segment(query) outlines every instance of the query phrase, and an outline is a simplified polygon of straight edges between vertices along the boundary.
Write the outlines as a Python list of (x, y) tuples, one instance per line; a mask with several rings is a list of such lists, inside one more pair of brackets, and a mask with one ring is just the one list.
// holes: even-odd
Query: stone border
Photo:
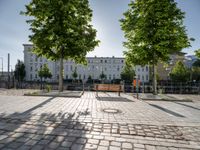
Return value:
[(63, 93), (57, 93), (55, 94), (51, 93), (53, 94), (45, 93), (47, 94), (43, 93), (25, 93), (24, 96), (36, 96), (51, 97), (70, 97), (77, 98), (81, 98), (81, 96), (85, 93), (82, 91), (77, 95), (70, 94), (72, 95), (68, 94), (70, 95)]

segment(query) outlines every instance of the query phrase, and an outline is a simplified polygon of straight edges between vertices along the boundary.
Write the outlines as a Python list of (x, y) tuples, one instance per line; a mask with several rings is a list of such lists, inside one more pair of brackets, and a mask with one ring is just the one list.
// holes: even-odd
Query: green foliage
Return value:
[(50, 92), (52, 90), (52, 86), (50, 85), (46, 85), (45, 90), (46, 88), (47, 92)]
[(100, 77), (101, 81), (102, 80), (106, 79), (106, 76), (103, 71), (102, 72), (99, 77)]
[(88, 77), (88, 80), (92, 80), (92, 76), (90, 74)]
[(181, 61), (177, 61), (170, 74), (170, 78), (174, 81), (176, 81), (185, 82), (189, 80), (189, 75), (190, 75), (189, 71), (184, 65)]
[(17, 64), (15, 65), (15, 69), (14, 73), (15, 79), (19, 82), (23, 81), (25, 77), (26, 73), (25, 70), (25, 66), (23, 62), (19, 60), (17, 60)]
[(68, 59), (72, 59), (79, 63), (86, 63), (85, 57), (88, 52), (93, 50), (96, 45), (98, 45), (99, 41), (95, 39), (96, 35), (96, 31), (90, 24), (92, 17), (92, 11), (89, 7), (89, 3), (88, 0), (43, 0), (32, 0), (26, 7), (26, 11), (20, 13), (24, 15), (31, 16), (31, 19), (27, 21), (31, 26), (30, 30), (31, 30), (33, 34), (29, 36), (31, 41), (34, 43), (34, 47), (33, 52), (40, 56), (44, 56), (48, 58), (53, 60), (57, 60), (61, 58)]
[(127, 82), (132, 83), (133, 80), (135, 76), (135, 72), (134, 68), (126, 63), (121, 73), (121, 79), (126, 81)]
[(200, 67), (200, 59), (198, 59), (191, 65), (194, 67)]
[(195, 51), (196, 56), (200, 59), (200, 49), (199, 49)]
[(176, 2), (173, 0), (164, 0), (160, 1), (156, 0), (135, 0), (130, 3), (128, 11), (123, 14), (125, 18), (120, 20), (121, 22), (121, 27), (124, 32), (125, 36), (127, 40), (123, 45), (129, 50), (124, 52), (128, 62), (132, 64), (138, 64), (142, 65), (149, 64), (156, 64), (160, 61), (167, 61), (169, 58), (169, 54), (180, 51), (183, 48), (190, 46), (190, 43), (186, 33), (186, 30), (183, 24), (184, 14), (177, 6)]
[(54, 60), (60, 60), (59, 83), (59, 91), (63, 91), (63, 59), (69, 59), (73, 60), (77, 63), (87, 64), (86, 57), (87, 53), (94, 50), (94, 48), (98, 45), (99, 41), (96, 38), (96, 31), (90, 23), (92, 18), (92, 11), (89, 7), (89, 0), (32, 0), (26, 7), (26, 11), (20, 13), (32, 18), (26, 22), (32, 27), (30, 29), (33, 34), (29, 36), (31, 41), (34, 45), (33, 52), (39, 56), (43, 56), (49, 59)]
[(197, 81), (200, 81), (200, 67), (192, 67), (192, 80), (195, 81), (193, 80)]
[(73, 74), (72, 72), (72, 76), (76, 81), (76, 79), (78, 76), (77, 72), (77, 68), (75, 67)]
[(44, 64), (44, 66), (42, 66), (38, 72), (38, 76), (42, 79), (43, 77), (45, 79), (53, 77), (52, 76), (52, 75), (47, 65), (48, 64)]

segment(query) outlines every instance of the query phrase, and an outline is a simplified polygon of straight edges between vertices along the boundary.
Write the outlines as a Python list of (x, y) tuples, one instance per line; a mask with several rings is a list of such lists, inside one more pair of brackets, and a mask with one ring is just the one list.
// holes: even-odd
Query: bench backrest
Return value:
[(96, 84), (95, 86), (95, 90), (106, 91), (121, 91), (122, 90), (121, 85), (117, 84)]

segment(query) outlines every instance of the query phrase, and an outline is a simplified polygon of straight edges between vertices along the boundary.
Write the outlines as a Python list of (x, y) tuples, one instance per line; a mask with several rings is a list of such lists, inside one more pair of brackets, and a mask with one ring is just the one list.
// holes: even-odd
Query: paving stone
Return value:
[(50, 148), (54, 149), (59, 148), (57, 147), (61, 144), (56, 142), (52, 142), (47, 146)]
[(99, 140), (93, 139), (88, 139), (88, 143), (95, 144), (99, 144)]
[(98, 146), (98, 149), (96, 150), (108, 150), (108, 147), (104, 146)]
[(61, 145), (61, 146), (66, 147), (71, 147), (72, 143), (73, 142), (67, 141), (63, 141)]
[[(200, 113), (194, 109), (192, 107), (200, 109), (200, 103), (198, 102), (180, 103), (185, 105), (180, 105), (177, 103), (154, 101), (145, 102), (136, 100), (131, 96), (122, 93), (120, 98), (114, 93), (105, 93), (99, 92), (100, 98), (107, 99), (104, 101), (98, 100), (93, 92), (87, 92), (80, 98), (55, 98), (49, 102), (46, 97), (19, 97), (15, 96), (3, 97), (0, 93), (0, 114), (5, 111), (8, 117), (0, 117), (0, 149), (5, 146), (9, 149), (9, 145), (17, 148), (17, 143), (25, 144), (23, 149), (30, 149), (36, 146), (40, 149), (40, 147), (46, 147), (43, 149), (70, 149), (73, 144), (82, 145), (81, 148), (88, 149), (104, 149), (108, 148), (115, 149), (156, 149), (195, 149), (199, 149), (200, 141)], [(155, 105), (168, 109), (175, 112), (180, 113), (176, 110), (181, 110), (181, 115), (185, 116), (184, 118), (171, 115), (167, 115), (167, 113), (160, 109), (153, 107)], [(120, 110), (123, 113), (115, 114), (102, 113), (101, 109), (113, 107)], [(91, 114), (87, 115), (81, 115), (76, 112), (84, 112), (87, 110)], [(38, 108), (37, 106), (44, 102), (48, 102)], [(133, 147), (127, 148), (125, 143), (129, 144)], [(26, 114), (22, 113), (28, 110), (31, 111)], [(9, 115), (15, 112), (19, 113), (15, 115)], [(126, 97), (123, 101), (116, 101)], [(193, 106), (188, 108), (189, 112), (186, 105)], [(20, 145), (18, 149), (23, 147)], [(131, 101), (126, 101), (126, 99)]]
[(120, 147), (121, 145), (121, 143), (119, 142), (112, 141), (110, 144), (110, 145)]
[(83, 145), (79, 144), (73, 144), (71, 148), (73, 150), (82, 150), (84, 148)]
[(132, 149), (132, 144), (130, 143), (122, 143), (122, 148)]
[(87, 143), (86, 142), (85, 148), (88, 149), (97, 149), (98, 145)]
[(134, 144), (134, 148), (144, 148), (144, 145), (142, 144)]
[(42, 150), (44, 147), (45, 146), (39, 145), (35, 145), (30, 149), (33, 150)]
[(120, 150), (122, 148), (114, 146), (109, 146), (109, 150)]
[(7, 135), (0, 135), (0, 140), (2, 140), (8, 137)]
[(76, 141), (76, 143), (80, 144), (84, 144), (88, 141), (87, 140), (86, 138), (78, 138)]
[(101, 140), (99, 145), (106, 146), (108, 146), (109, 145), (109, 141), (103, 140)]
[(7, 147), (11, 148), (16, 149), (22, 145), (24, 144), (20, 142), (12, 142), (8, 144)]

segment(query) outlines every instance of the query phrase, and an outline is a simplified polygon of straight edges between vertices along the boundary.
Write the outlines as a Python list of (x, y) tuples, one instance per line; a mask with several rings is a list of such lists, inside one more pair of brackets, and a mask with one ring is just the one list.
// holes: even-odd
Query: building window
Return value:
[(111, 74), (109, 74), (109, 78), (111, 81)]
[(32, 74), (30, 74), (30, 80), (32, 80)]
[(142, 72), (144, 72), (144, 67), (142, 67)]
[(105, 68), (104, 68), (106, 72), (107, 70), (106, 66)]
[(100, 60), (101, 63), (103, 63), (103, 60)]
[(66, 79), (68, 79), (68, 75), (66, 75)]
[(33, 67), (32, 69), (32, 65), (30, 68), (30, 71), (32, 71)]
[(138, 71), (140, 71), (140, 68), (138, 68)]
[(71, 71), (73, 71), (73, 66), (69, 66), (71, 67)]
[(113, 74), (113, 79), (115, 79), (115, 74)]
[(81, 74), (79, 74), (79, 79), (81, 79)]
[(144, 76), (142, 76), (142, 81), (144, 81)]
[(107, 63), (107, 60), (105, 60), (105, 63)]
[(121, 60), (121, 63), (124, 63), (124, 60)]
[(148, 80), (148, 75), (146, 75), (146, 79), (148, 82), (149, 78)]
[(35, 74), (35, 78), (37, 79), (37, 74)]
[(138, 75), (138, 80), (140, 80), (140, 75)]
[(148, 66), (146, 66), (146, 70), (148, 73)]

